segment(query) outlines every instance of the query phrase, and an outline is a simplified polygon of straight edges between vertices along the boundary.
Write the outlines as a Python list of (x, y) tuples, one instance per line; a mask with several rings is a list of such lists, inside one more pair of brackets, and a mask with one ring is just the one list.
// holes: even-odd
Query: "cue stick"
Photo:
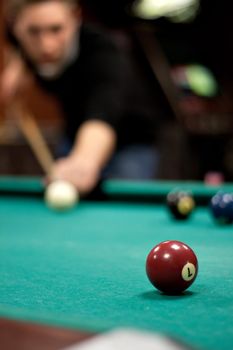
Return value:
[(17, 108), (14, 110), (17, 114), (16, 119), (18, 123), (20, 129), (32, 150), (35, 156), (42, 168), (46, 175), (49, 175), (54, 161), (52, 154), (42, 133), (39, 127), (33, 114), (27, 110), (22, 107), (22, 105), (16, 104)]
[[(19, 103), (14, 106), (16, 107), (14, 111), (19, 114), (16, 119), (21, 131), (26, 139), (33, 152), (35, 156), (42, 168), (46, 175), (50, 174), (51, 168), (54, 161), (51, 153), (36, 121), (33, 115), (25, 109)], [(4, 8), (3, 0), (0, 3), (0, 75), (3, 70), (4, 62), (4, 41), (5, 35), (4, 16), (3, 12)], [(0, 108), (0, 124), (4, 124), (4, 118), (5, 112), (3, 107), (1, 103)]]

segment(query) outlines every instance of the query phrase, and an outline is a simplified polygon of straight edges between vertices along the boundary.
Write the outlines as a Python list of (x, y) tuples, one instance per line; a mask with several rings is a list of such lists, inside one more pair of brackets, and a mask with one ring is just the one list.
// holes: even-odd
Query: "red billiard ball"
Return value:
[(158, 289), (166, 294), (180, 294), (190, 286), (194, 281), (197, 275), (198, 269), (198, 261), (196, 255), (190, 247), (183, 242), (170, 240), (162, 242), (154, 247), (147, 256), (146, 265), (146, 273), (151, 283)]

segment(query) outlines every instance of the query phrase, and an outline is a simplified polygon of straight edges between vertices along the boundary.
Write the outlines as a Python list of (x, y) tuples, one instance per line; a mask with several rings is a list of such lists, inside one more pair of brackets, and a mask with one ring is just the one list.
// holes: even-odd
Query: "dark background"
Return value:
[[(230, 0), (201, 0), (199, 10), (193, 21), (186, 23), (174, 23), (163, 17), (155, 20), (146, 21), (135, 18), (129, 11), (133, 0), (80, 0), (86, 20), (100, 24), (107, 28), (123, 41), (123, 46), (130, 46), (133, 62), (142, 75), (142, 87), (147, 87), (155, 96), (157, 100), (159, 95), (163, 112), (158, 144), (161, 154), (161, 160), (160, 179), (203, 179), (207, 171), (219, 171), (223, 173), (226, 180), (233, 181), (233, 69), (233, 42), (231, 36), (233, 24)], [(169, 69), (180, 64), (187, 64), (197, 62), (209, 68), (215, 76), (219, 87), (218, 95), (212, 98), (201, 98), (197, 96), (186, 96), (181, 101), (181, 106), (175, 101), (173, 87), (169, 85)], [(42, 172), (30, 149), (20, 133), (16, 133), (9, 128), (11, 141), (3, 142), (0, 148), (1, 158), (0, 173), (21, 174), (37, 174)], [(62, 127), (59, 112), (53, 101), (49, 101), (41, 92), (34, 88), (27, 91), (25, 95), (28, 104), (34, 113), (50, 146), (55, 149)], [(143, 26), (149, 27), (150, 33), (149, 45), (152, 53), (152, 61), (157, 59), (159, 49), (165, 57), (156, 63), (160, 70), (164, 63), (168, 66), (167, 72), (163, 72), (161, 79), (165, 86), (162, 86), (151, 66), (135, 33), (135, 28)], [(147, 35), (144, 31), (143, 38), (147, 41)], [(178, 118), (182, 113), (182, 123)], [(6, 127), (10, 124), (8, 119)]]
[[(230, 34), (233, 32), (232, 7), (230, 0), (201, 0), (200, 5), (200, 9), (195, 19), (190, 23), (185, 23), (179, 24), (171, 22), (165, 18), (160, 18), (149, 23), (156, 28), (157, 35), (171, 63), (193, 61), (197, 60), (210, 67), (221, 80), (227, 80), (231, 81), (233, 74), (232, 62), (233, 56), (233, 41)], [(133, 2), (132, 0), (80, 0), (89, 15), (103, 23), (110, 28), (128, 28), (135, 23), (135, 19), (131, 16), (127, 10)]]

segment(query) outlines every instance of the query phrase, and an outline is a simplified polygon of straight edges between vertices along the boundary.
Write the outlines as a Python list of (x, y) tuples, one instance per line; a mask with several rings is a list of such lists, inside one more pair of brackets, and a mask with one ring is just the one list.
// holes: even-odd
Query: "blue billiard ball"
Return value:
[(210, 205), (211, 212), (214, 218), (218, 223), (225, 224), (229, 224), (233, 222), (233, 194), (231, 193), (219, 192), (216, 194), (211, 198)]

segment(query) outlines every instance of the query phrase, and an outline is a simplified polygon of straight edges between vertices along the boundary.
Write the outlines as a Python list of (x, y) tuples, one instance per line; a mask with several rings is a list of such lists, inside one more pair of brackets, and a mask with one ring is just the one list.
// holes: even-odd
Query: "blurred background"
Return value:
[[(159, 179), (180, 179), (203, 180), (210, 174), (216, 174), (226, 181), (233, 181), (233, 54), (233, 41), (230, 34), (233, 28), (230, 1), (223, 0), (81, 0), (85, 21), (96, 23), (109, 31), (121, 47), (129, 53), (135, 70), (140, 73), (142, 88), (148, 89), (148, 93), (160, 99), (161, 111), (161, 126), (157, 143), (161, 156)], [(17, 126), (9, 108), (1, 108), (0, 119), (0, 174), (21, 175), (41, 175), (43, 172), (22, 134)], [(62, 127), (62, 115), (55, 101), (42, 93), (39, 88), (31, 83), (26, 86), (20, 97), (34, 114), (51, 150), (55, 150), (60, 138)], [(2, 0), (0, 9), (1, 23), (0, 38), (1, 58), (1, 70), (4, 63), (3, 55), (7, 42), (6, 30), (3, 13), (4, 0)]]

